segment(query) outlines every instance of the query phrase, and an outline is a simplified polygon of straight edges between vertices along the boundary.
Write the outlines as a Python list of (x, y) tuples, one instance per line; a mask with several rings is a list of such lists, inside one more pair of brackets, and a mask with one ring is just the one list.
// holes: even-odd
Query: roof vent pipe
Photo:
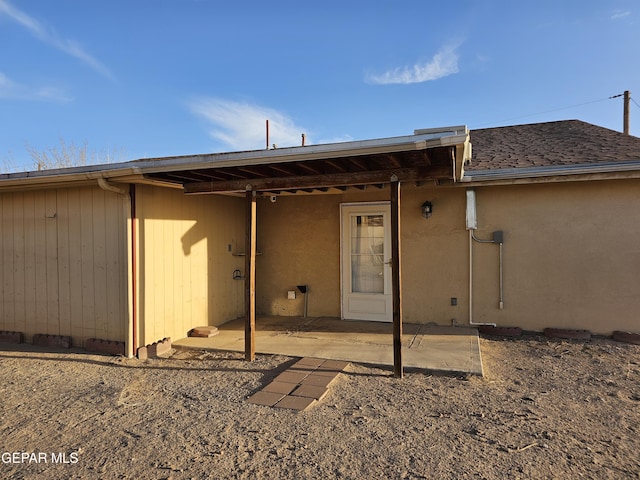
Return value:
[(268, 151), (269, 147), (269, 121), (267, 118), (266, 123), (266, 148)]

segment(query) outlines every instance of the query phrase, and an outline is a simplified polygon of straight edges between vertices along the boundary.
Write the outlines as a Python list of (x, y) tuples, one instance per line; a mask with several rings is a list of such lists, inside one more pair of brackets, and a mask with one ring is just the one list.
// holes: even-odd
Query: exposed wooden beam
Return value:
[(392, 154), (387, 154), (389, 155), (385, 155), (385, 157), (393, 166), (397, 168), (401, 166), (401, 162), (399, 160), (396, 156)]
[(315, 175), (323, 173), (321, 171), (316, 168), (313, 167), (306, 163), (302, 162), (297, 162), (295, 165), (301, 169), (305, 170)]
[(255, 318), (256, 314), (255, 303), (256, 267), (255, 269), (256, 259), (256, 192), (248, 190), (246, 192), (246, 228), (245, 251), (245, 354), (245, 360), (250, 361), (255, 361)]
[(347, 169), (346, 169), (336, 161), (330, 160), (325, 160), (324, 163), (325, 163), (333, 168), (339, 172), (345, 173), (346, 171), (347, 173)]
[(240, 167), (236, 168), (240, 171), (259, 177), (268, 177), (269, 175), (263, 171), (258, 170), (254, 168)]
[(268, 164), (269, 168), (277, 172), (285, 175), (288, 176), (294, 175), (294, 172), (290, 169), (285, 168), (281, 166), (273, 164)]
[[(204, 175), (199, 175), (189, 171), (181, 171), (179, 172), (171, 172), (162, 174), (162, 178), (168, 181), (174, 181), (182, 183), (196, 182), (203, 181), (210, 181), (212, 177), (208, 177)], [(222, 179), (225, 177), (220, 177), (218, 178)]]
[(228, 180), (229, 176), (223, 173), (223, 171), (221, 170), (207, 169), (209, 170), (203, 170), (197, 171), (191, 170), (184, 172), (176, 172), (179, 173), (187, 173), (191, 175), (195, 175), (200, 178), (204, 181), (213, 179), (214, 180)]
[(401, 181), (414, 181), (451, 176), (451, 166), (443, 166), (442, 167), (412, 168), (349, 173), (341, 173), (318, 175), (279, 177), (190, 183), (183, 186), (186, 194), (194, 194), (228, 192), (244, 192), (248, 187), (254, 191), (289, 190), (311, 188), (348, 186), (387, 183), (393, 174)]
[(227, 168), (223, 170), (220, 170), (220, 172), (230, 177), (234, 177), (240, 179), (248, 178), (247, 177), (246, 173), (238, 173), (242, 171), (242, 169), (237, 167), (232, 167), (234, 168)]
[(360, 159), (356, 158), (348, 158), (347, 160), (352, 164), (356, 166), (359, 170), (364, 171), (365, 171), (369, 169), (364, 161)]
[(403, 378), (402, 347), (402, 313), (401, 262), (400, 227), (400, 202), (401, 184), (396, 177), (393, 177), (390, 183), (391, 223), (391, 255), (393, 318), (393, 345), (394, 367), (394, 377)]

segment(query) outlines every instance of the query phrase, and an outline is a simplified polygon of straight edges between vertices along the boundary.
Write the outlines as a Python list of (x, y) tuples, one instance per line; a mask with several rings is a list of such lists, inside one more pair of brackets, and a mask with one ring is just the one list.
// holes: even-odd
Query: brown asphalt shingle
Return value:
[(640, 138), (577, 120), (551, 122), (473, 130), (469, 134), (472, 145), (472, 162), (464, 168), (468, 172), (497, 169), (579, 165), (640, 160)]

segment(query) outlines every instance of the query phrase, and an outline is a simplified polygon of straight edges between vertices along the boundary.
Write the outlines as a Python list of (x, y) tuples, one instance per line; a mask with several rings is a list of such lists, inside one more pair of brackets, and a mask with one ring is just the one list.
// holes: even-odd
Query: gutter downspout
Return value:
[(469, 325), (476, 326), (491, 326), (496, 327), (496, 323), (473, 322), (473, 250), (474, 232), (477, 227), (475, 192), (473, 189), (467, 189), (466, 192), (467, 199), (466, 220), (466, 228), (469, 232)]
[(137, 316), (136, 312), (137, 308), (136, 293), (137, 284), (136, 279), (137, 272), (136, 263), (136, 244), (135, 191), (135, 184), (130, 184), (129, 191), (125, 189), (110, 183), (105, 178), (98, 178), (97, 183), (102, 190), (111, 192), (120, 195), (124, 196), (124, 214), (127, 221), (126, 229), (127, 247), (127, 264), (131, 266), (127, 270), (127, 319), (125, 349), (125, 354), (128, 359), (134, 357), (136, 351), (137, 321)]

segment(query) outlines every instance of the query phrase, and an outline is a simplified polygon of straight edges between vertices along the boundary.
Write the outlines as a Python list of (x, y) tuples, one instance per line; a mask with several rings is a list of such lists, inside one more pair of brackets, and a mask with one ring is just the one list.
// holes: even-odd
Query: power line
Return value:
[(526, 115), (515, 117), (513, 117), (497, 121), (489, 122), (481, 124), (477, 124), (469, 128), (474, 128), (487, 125), (492, 125), (498, 123), (509, 122), (520, 119), (541, 115), (558, 111), (575, 108), (616, 98), (624, 94), (614, 96), (600, 99), (572, 105), (557, 108), (541, 112)]

